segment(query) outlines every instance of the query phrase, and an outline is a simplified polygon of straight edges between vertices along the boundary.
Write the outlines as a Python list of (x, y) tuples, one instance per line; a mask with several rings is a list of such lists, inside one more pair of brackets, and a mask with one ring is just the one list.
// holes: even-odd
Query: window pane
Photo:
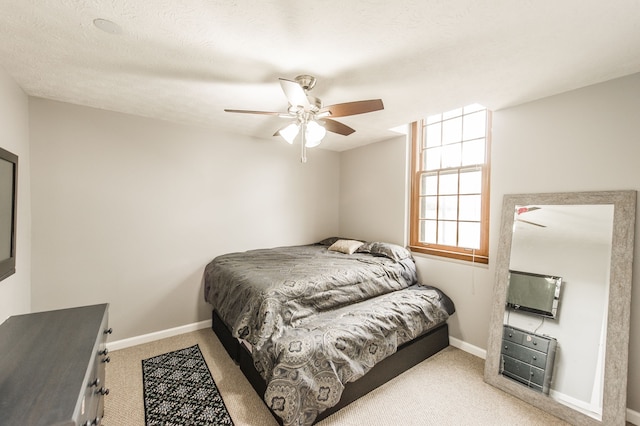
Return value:
[(430, 220), (420, 221), (420, 234), (419, 241), (423, 243), (432, 244), (436, 244), (436, 221)]
[(442, 114), (436, 114), (427, 117), (426, 122), (428, 124), (430, 124), (441, 121), (442, 119)]
[(461, 166), (461, 143), (457, 143), (452, 145), (446, 145), (442, 147), (442, 168), (457, 167)]
[(420, 195), (436, 195), (438, 187), (438, 176), (434, 172), (430, 174), (422, 174), (421, 176)]
[(425, 130), (426, 134), (426, 147), (432, 147), (441, 145), (441, 132), (442, 126), (441, 121), (437, 123), (426, 126)]
[(460, 142), (462, 139), (462, 116), (457, 118), (452, 119), (442, 122), (442, 143), (445, 144)]
[(450, 118), (457, 117), (462, 115), (462, 108), (458, 108), (444, 113), (442, 115), (442, 119), (445, 120)]
[(470, 165), (479, 164), (484, 164), (485, 160), (485, 139), (484, 138), (466, 142), (463, 142), (462, 147), (462, 166)]
[(486, 108), (480, 104), (475, 103), (464, 107), (463, 109), (465, 114), (468, 114), (476, 111), (485, 110)]
[(439, 193), (442, 195), (453, 194), (458, 194), (458, 173), (456, 172), (454, 173), (440, 173), (439, 189)]
[(440, 161), (441, 147), (436, 147), (434, 148), (430, 148), (424, 151), (423, 164), (423, 170), (435, 170), (440, 168)]
[(421, 197), (419, 217), (422, 219), (437, 219), (437, 196), (430, 196), (428, 197)]
[(455, 196), (440, 196), (438, 200), (439, 201), (438, 210), (438, 220), (456, 220), (457, 218), (458, 197), (454, 195)]
[(458, 243), (460, 247), (475, 249), (479, 249), (480, 245), (480, 223), (472, 222), (461, 222), (459, 225), (459, 230), (460, 234)]
[(475, 170), (473, 171), (461, 171), (460, 176), (460, 188), (459, 190), (460, 194), (476, 194), (481, 193), (482, 183), (482, 172), (479, 170)]
[(454, 246), (458, 245), (457, 244), (457, 222), (453, 221), (438, 221), (438, 234), (437, 238), (438, 240), (438, 244)]
[(486, 111), (482, 111), (471, 114), (463, 116), (463, 140), (468, 140), (472, 139), (481, 138), (485, 136), (486, 132)]
[(461, 195), (459, 198), (459, 203), (460, 207), (459, 212), (459, 220), (481, 221), (481, 195)]

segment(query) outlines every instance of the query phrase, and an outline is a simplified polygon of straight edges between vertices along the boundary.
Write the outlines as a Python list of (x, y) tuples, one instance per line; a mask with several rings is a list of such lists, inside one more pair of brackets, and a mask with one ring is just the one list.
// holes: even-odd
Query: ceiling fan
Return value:
[(299, 75), (293, 80), (281, 78), (279, 80), (283, 91), (288, 101), (288, 108), (286, 112), (276, 112), (232, 109), (225, 109), (225, 112), (270, 115), (294, 120), (291, 123), (279, 129), (273, 136), (281, 135), (291, 145), (300, 132), (302, 136), (301, 161), (306, 163), (306, 147), (310, 148), (320, 144), (327, 131), (347, 136), (354, 132), (354, 129), (333, 119), (337, 117), (342, 117), (372, 112), (384, 109), (382, 99), (376, 99), (350, 102), (324, 106), (319, 98), (312, 96), (308, 93), (316, 85), (316, 78), (310, 75)]
[(540, 227), (546, 227), (546, 225), (541, 224), (527, 220), (521, 218), (521, 215), (530, 212), (541, 209), (541, 207), (529, 206), (516, 206), (516, 209), (515, 220), (524, 223)]

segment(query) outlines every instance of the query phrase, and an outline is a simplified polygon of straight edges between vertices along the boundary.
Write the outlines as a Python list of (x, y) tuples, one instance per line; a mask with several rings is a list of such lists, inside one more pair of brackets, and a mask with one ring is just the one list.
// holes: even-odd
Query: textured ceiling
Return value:
[[(0, 63), (29, 95), (121, 112), (207, 126), (267, 139), (284, 123), (277, 117), (223, 113), (224, 108), (284, 111), (288, 105), (277, 80), (307, 73), (319, 78), (311, 94), (322, 99), (325, 105), (381, 97), (385, 110), (338, 120), (357, 129), (350, 137), (328, 134), (321, 147), (340, 151), (393, 136), (387, 129), (415, 120), (421, 116), (476, 102), (498, 109), (640, 71), (640, 2), (636, 0), (484, 0), (372, 0), (362, 1), (326, 0), (313, 2), (302, 0), (0, 0)], [(99, 30), (92, 22), (97, 18), (112, 20), (122, 28), (118, 35)]]

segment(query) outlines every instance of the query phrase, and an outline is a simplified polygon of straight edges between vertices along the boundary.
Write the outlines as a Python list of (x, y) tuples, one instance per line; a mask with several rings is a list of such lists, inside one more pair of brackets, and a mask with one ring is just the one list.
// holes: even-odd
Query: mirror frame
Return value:
[[(496, 259), (496, 280), (494, 286), (494, 301), (491, 313), (490, 326), (484, 375), (484, 381), (572, 424), (581, 425), (624, 425), (626, 420), (629, 330), (630, 322), (630, 306), (637, 192), (633, 190), (623, 191), (521, 194), (507, 194), (503, 197), (500, 237)], [(514, 212), (517, 205), (532, 205), (562, 205), (613, 204), (614, 208), (609, 297), (608, 304), (608, 318), (606, 330), (606, 341), (602, 420), (600, 421), (503, 376), (499, 372), (499, 365), (508, 279), (514, 220)]]

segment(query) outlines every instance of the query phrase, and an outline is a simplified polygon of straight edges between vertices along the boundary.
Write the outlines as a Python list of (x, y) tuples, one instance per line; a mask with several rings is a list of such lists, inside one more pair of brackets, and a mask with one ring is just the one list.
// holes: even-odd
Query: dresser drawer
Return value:
[(509, 376), (517, 378), (520, 381), (526, 384), (531, 383), (542, 387), (544, 380), (544, 370), (531, 365), (506, 355), (502, 355), (502, 369), (501, 373), (505, 374), (506, 372)]
[(523, 345), (513, 343), (507, 340), (503, 340), (502, 353), (542, 369), (546, 368), (547, 360), (547, 354), (530, 348)]
[(105, 380), (105, 363), (110, 360), (106, 346), (106, 335), (105, 331), (108, 327), (108, 319), (106, 312), (101, 324), (94, 349), (94, 355), (91, 360), (88, 369), (89, 372), (87, 381), (85, 385), (85, 392), (83, 400), (81, 404), (81, 416), (82, 420), (81, 425), (99, 425), (104, 414), (104, 396), (109, 393)]
[(505, 326), (503, 332), (503, 339), (515, 343), (523, 345), (542, 352), (547, 352), (549, 348), (549, 338), (547, 338), (530, 333), (525, 332), (525, 331), (507, 326)]
[(524, 337), (525, 333), (520, 330), (506, 326), (505, 326), (503, 330), (503, 338), (504, 340), (519, 344), (523, 344)]
[(549, 339), (539, 336), (530, 334), (526, 334), (523, 338), (523, 345), (536, 350), (543, 352), (547, 352), (549, 348)]

